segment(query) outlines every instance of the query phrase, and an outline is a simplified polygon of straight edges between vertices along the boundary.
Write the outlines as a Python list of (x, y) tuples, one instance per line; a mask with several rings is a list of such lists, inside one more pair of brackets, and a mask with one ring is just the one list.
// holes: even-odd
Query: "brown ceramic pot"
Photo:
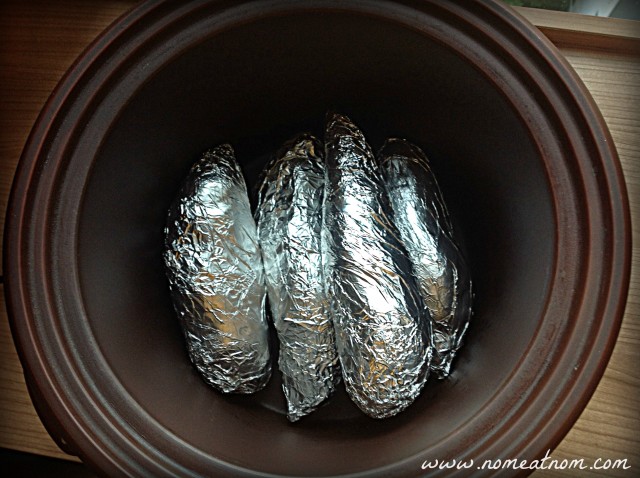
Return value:
[[(374, 476), (417, 476), (424, 460), (536, 458), (555, 446), (575, 421), (602, 375), (619, 329), (629, 279), (630, 231), (626, 191), (612, 140), (590, 96), (568, 64), (541, 34), (506, 6), (488, 1), (269, 0), (244, 3), (225, 1), (191, 2), (149, 1), (119, 20), (83, 54), (55, 91), (31, 133), (16, 176), (7, 217), (5, 258), (6, 288), (12, 328), (34, 402), (55, 441), (106, 476), (278, 475), (319, 476), (359, 473)], [(320, 132), (326, 111), (332, 108), (350, 115), (377, 148), (388, 134), (402, 136), (423, 146), (429, 153), (470, 264), (476, 292), (474, 319), (450, 379), (430, 382), (417, 402), (396, 418), (378, 421), (363, 416), (341, 392), (330, 404), (295, 425), (287, 422), (278, 376), (255, 397), (223, 396), (204, 384), (190, 364), (169, 296), (161, 256), (165, 214), (181, 179), (202, 150), (221, 142), (232, 142), (252, 186), (269, 153), (294, 133), (305, 130)]]

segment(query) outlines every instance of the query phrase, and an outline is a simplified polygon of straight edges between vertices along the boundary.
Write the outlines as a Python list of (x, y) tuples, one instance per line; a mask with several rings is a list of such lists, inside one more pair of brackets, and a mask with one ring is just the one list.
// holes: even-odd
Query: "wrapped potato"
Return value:
[(432, 320), (434, 354), (431, 367), (441, 379), (450, 373), (451, 363), (460, 346), (471, 317), (472, 285), (469, 272), (463, 257), (453, 238), (453, 230), (443, 198), (426, 156), (418, 147), (402, 139), (390, 138), (384, 144), (379, 154), (397, 227), (408, 252), (424, 303)]
[(286, 144), (267, 167), (259, 192), (259, 203), (256, 215), (259, 239), (263, 253), (267, 289), (272, 317), (280, 341), (279, 366), (283, 380), (283, 389), (287, 402), (289, 420), (295, 421), (312, 412), (333, 394), (340, 377), (333, 327), (327, 308), (321, 259), (321, 241), (322, 211), (325, 173), (320, 143), (311, 135), (302, 135)]
[(336, 342), (347, 392), (362, 411), (374, 418), (390, 417), (402, 411), (414, 401), (426, 382), (432, 353), (430, 323), (416, 283), (411, 273), (411, 264), (394, 222), (381, 171), (371, 150), (359, 129), (346, 117), (335, 114), (328, 118), (325, 135), (325, 157), (327, 169), (322, 247), (327, 289), (336, 335)]
[(190, 358), (206, 382), (222, 392), (235, 393), (251, 393), (265, 387), (271, 373), (268, 338), (268, 328), (265, 313), (266, 292), (261, 254), (258, 244), (256, 226), (251, 213), (245, 182), (231, 146), (225, 144), (208, 151), (192, 167), (170, 209), (165, 235), (164, 259), (174, 306), (182, 326)]

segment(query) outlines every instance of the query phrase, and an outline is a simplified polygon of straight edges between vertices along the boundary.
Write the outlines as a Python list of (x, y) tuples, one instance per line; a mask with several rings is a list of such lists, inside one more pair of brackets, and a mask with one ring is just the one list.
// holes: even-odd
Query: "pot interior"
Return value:
[[(464, 450), (483, 430), (459, 432), (490, 402), (517, 367), (539, 327), (553, 271), (556, 230), (553, 199), (545, 166), (527, 125), (493, 79), (453, 49), (415, 29), (370, 15), (318, 12), (267, 16), (174, 45), (177, 52), (139, 87), (114, 118), (99, 147), (82, 198), (77, 233), (78, 276), (88, 325), (102, 354), (129, 397), (180, 442), (204, 454), (243, 467), (268, 472), (278, 471), (283, 456), (292, 474), (354, 472), (380, 467), (419, 455), (448, 439), (456, 445), (449, 451)], [(454, 222), (455, 231), (470, 266), (475, 291), (474, 317), (450, 378), (440, 381), (432, 378), (420, 398), (398, 417), (379, 421), (367, 418), (352, 405), (343, 390), (319, 411), (295, 424), (288, 424), (278, 371), (266, 389), (252, 396), (224, 396), (205, 385), (189, 362), (182, 334), (171, 303), (161, 255), (167, 209), (190, 166), (205, 149), (226, 141), (234, 147), (251, 191), (269, 155), (294, 134), (310, 130), (321, 137), (325, 115), (330, 109), (349, 115), (377, 150), (387, 136), (401, 136), (427, 150)], [(315, 457), (315, 470), (309, 470), (309, 457)]]

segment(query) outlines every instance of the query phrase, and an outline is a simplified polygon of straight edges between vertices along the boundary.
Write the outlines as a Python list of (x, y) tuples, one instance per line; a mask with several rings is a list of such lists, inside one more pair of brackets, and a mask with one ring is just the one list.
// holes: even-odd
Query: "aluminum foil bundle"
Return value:
[(430, 324), (415, 280), (411, 274), (411, 264), (394, 222), (381, 171), (371, 149), (359, 129), (346, 117), (336, 114), (328, 118), (325, 135), (325, 155), (327, 170), (322, 247), (327, 290), (336, 333), (336, 342), (347, 392), (362, 411), (374, 418), (383, 418), (395, 415), (411, 404), (420, 393), (426, 381), (432, 352)]
[(266, 293), (261, 255), (258, 245), (256, 226), (251, 213), (245, 182), (230, 145), (221, 145), (207, 152), (191, 169), (170, 209), (165, 235), (165, 248), (164, 257), (174, 306), (182, 325), (190, 358), (207, 383), (224, 392), (251, 393), (264, 387), (271, 375), (268, 339), (268, 328), (264, 310)]
[(460, 346), (471, 317), (472, 286), (469, 272), (461, 253), (453, 239), (453, 230), (443, 198), (426, 156), (418, 147), (402, 139), (391, 138), (386, 141), (379, 153), (380, 161), (385, 175), (390, 201), (394, 212), (395, 222), (412, 262), (414, 274), (418, 282), (423, 299), (432, 320), (433, 342), (435, 351), (431, 367), (441, 379), (449, 374), (453, 358)]
[(287, 401), (289, 420), (295, 421), (310, 413), (331, 396), (340, 380), (339, 367), (332, 322), (328, 314), (321, 260), (321, 248), (322, 206), (325, 168), (321, 154), (321, 146), (315, 138), (309, 135), (302, 135), (285, 145), (267, 167), (259, 192), (259, 202), (256, 214), (259, 240), (262, 250), (270, 308), (280, 344), (279, 365), (283, 380), (283, 390)]

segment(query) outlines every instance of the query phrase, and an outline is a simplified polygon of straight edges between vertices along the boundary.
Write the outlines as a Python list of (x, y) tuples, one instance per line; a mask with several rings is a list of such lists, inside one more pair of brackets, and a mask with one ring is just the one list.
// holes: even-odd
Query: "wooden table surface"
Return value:
[[(561, 443), (551, 454), (557, 460), (581, 458), (590, 466), (600, 459), (626, 459), (631, 469), (585, 470), (581, 476), (640, 476), (640, 293), (640, 231), (637, 220), (640, 216), (640, 22), (580, 16), (575, 14), (518, 9), (558, 46), (587, 86), (601, 110), (610, 129), (621, 160), (628, 188), (633, 224), (633, 252), (631, 285), (622, 326), (611, 360), (595, 393), (581, 416)], [(46, 100), (64, 73), (87, 45), (116, 18), (138, 2), (133, 0), (0, 1), (0, 231), (3, 227), (8, 196), (14, 172), (29, 132)], [(3, 292), (0, 292), (0, 442), (1, 447), (68, 459), (77, 459), (61, 452), (44, 429), (31, 403), (8, 325)], [(576, 470), (535, 471), (534, 476), (576, 476)]]

